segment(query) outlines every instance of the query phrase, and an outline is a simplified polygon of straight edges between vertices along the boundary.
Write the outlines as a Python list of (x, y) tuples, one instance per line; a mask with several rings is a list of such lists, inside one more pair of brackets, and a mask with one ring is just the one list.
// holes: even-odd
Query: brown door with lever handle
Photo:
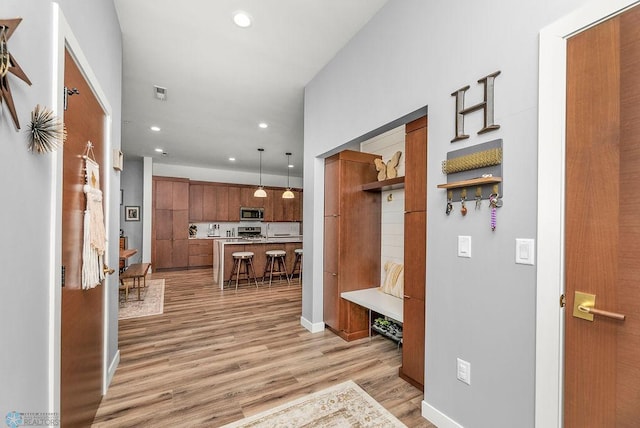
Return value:
[(636, 7), (573, 36), (567, 42), (567, 81), (565, 223), (565, 291), (567, 303), (565, 308), (564, 427), (631, 427), (640, 424), (640, 278), (640, 193), (637, 188), (640, 177), (640, 7)]

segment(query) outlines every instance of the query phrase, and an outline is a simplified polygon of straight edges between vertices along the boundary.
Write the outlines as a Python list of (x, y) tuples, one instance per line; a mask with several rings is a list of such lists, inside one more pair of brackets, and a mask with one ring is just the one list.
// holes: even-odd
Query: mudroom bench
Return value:
[(377, 287), (345, 292), (341, 292), (341, 297), (345, 299), (368, 309), (369, 315), (369, 337), (371, 337), (371, 328), (372, 324), (371, 315), (372, 311), (378, 313), (401, 323), (403, 322), (403, 299), (386, 293), (381, 291), (381, 287)]

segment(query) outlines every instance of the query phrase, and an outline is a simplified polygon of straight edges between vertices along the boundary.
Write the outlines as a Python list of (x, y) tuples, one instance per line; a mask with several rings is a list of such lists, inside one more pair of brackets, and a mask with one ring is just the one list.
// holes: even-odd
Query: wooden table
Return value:
[(131, 257), (137, 253), (137, 249), (122, 249), (122, 247), (119, 251), (119, 267), (120, 273), (122, 273), (126, 267), (126, 260)]
[(125, 304), (128, 299), (128, 292), (129, 286), (128, 282), (123, 281), (126, 279), (132, 279), (132, 286), (137, 287), (138, 300), (142, 300), (141, 299), (140, 291), (141, 287), (140, 279), (143, 278), (143, 285), (146, 289), (146, 276), (151, 265), (150, 263), (137, 263), (133, 264), (128, 268), (120, 275), (120, 279), (121, 287), (124, 287), (125, 291)]
[(119, 252), (119, 258), (122, 260), (124, 260), (129, 258), (137, 253), (137, 250), (135, 249), (120, 249)]

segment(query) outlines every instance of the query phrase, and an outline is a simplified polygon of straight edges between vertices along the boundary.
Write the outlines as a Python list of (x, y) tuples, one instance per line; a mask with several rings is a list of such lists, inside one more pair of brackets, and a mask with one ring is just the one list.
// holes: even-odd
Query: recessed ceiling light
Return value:
[(228, 160), (233, 162), (234, 161), (237, 159), (233, 157), (229, 157)]
[(164, 151), (162, 148), (156, 148), (155, 151), (161, 153)]
[(261, 122), (257, 125), (261, 128), (264, 129), (268, 128), (268, 124), (265, 122)]
[(242, 28), (246, 28), (252, 25), (252, 20), (251, 16), (247, 13), (243, 11), (236, 11), (233, 15), (233, 20), (236, 25)]
[(293, 164), (289, 164), (288, 167), (288, 168), (292, 168), (295, 166)]
[(149, 128), (153, 131), (158, 132), (162, 129), (160, 127), (156, 126), (152, 126)]

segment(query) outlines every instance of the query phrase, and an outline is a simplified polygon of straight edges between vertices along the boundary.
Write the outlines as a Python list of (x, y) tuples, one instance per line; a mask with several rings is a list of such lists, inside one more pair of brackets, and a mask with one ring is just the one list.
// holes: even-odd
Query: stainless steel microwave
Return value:
[(240, 207), (240, 221), (262, 221), (264, 217), (264, 208)]

